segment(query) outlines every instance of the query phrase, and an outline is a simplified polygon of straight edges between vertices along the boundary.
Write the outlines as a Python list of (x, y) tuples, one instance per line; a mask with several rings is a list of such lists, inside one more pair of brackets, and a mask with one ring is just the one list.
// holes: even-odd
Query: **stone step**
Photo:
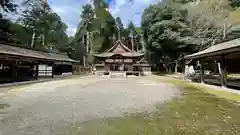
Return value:
[(124, 72), (110, 72), (110, 77), (125, 77), (126, 75), (126, 73)]

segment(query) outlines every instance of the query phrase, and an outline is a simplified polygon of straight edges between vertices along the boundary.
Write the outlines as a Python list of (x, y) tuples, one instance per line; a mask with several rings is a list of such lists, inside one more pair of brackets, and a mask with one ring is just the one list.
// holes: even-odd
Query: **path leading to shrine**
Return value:
[(0, 98), (1, 107), (0, 110), (0, 135), (49, 135), (58, 134), (59, 128), (64, 129), (64, 133), (68, 134), (68, 129), (76, 123), (80, 123), (86, 121), (103, 118), (116, 117), (120, 117), (127, 113), (132, 113), (146, 111), (151, 111), (155, 110), (155, 105), (169, 100), (175, 96), (179, 95), (179, 91), (173, 86), (163, 83), (156, 83), (147, 77), (121, 78), (116, 78), (94, 77), (90, 76), (88, 77), (76, 78), (35, 84), (22, 88), (21, 92), (11, 96), (4, 96)]

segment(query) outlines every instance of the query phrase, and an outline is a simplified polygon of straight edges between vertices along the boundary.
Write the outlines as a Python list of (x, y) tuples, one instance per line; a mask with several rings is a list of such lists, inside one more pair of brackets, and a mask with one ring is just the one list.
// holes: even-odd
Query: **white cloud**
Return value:
[(146, 4), (150, 2), (152, 0), (137, 0), (137, 2), (146, 3)]
[(122, 5), (126, 3), (128, 1), (126, 0), (118, 0), (117, 3), (118, 5)]
[(67, 30), (67, 34), (70, 36), (74, 36), (77, 30), (77, 28), (68, 28)]
[[(48, 0), (54, 12), (58, 13), (61, 17), (64, 22), (68, 25), (67, 33), (69, 36), (73, 36), (76, 32), (76, 30), (77, 26), (80, 21), (80, 16), (82, 8), (81, 7), (86, 4), (89, 3), (89, 0)], [(156, 3), (162, 0), (134, 0), (134, 2), (129, 2), (129, 0), (115, 0), (115, 5), (113, 4), (109, 10), (113, 15), (115, 17), (119, 16), (122, 20), (125, 27), (130, 20), (139, 25), (141, 20), (141, 16), (144, 9), (148, 7), (149, 3), (150, 4)]]
[(60, 14), (63, 14), (65, 11), (63, 8), (57, 7), (52, 7), (53, 11)]
[(129, 0), (117, 0), (115, 5), (113, 6), (115, 7), (111, 7), (114, 9), (110, 9), (111, 13), (114, 15), (115, 15), (120, 11), (122, 6), (128, 3), (126, 2)]

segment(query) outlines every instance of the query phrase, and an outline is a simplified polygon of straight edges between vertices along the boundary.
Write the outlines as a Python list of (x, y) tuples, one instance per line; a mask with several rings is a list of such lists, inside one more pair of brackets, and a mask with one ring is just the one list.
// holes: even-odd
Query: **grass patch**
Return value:
[(219, 97), (224, 98), (228, 100), (236, 102), (240, 102), (240, 95), (233, 93), (221, 90), (218, 90), (203, 86), (200, 84), (193, 84), (186, 82), (182, 80), (172, 79), (174, 80), (169, 80), (166, 82), (179, 86), (184, 87), (188, 86), (193, 87), (190, 89), (199, 89), (197, 90), (201, 91), (215, 95)]
[(180, 81), (173, 80), (170, 82), (178, 85), (182, 87), (182, 95), (180, 98), (170, 101), (164, 105), (159, 105), (157, 111), (152, 113), (125, 114), (127, 116), (120, 118), (109, 118), (91, 121), (79, 124), (75, 124), (70, 127), (65, 135), (240, 135), (240, 120), (239, 116), (240, 112), (240, 106), (231, 103), (224, 99), (203, 91), (196, 87), (187, 83)]
[(240, 74), (227, 74), (227, 78), (232, 79), (240, 79)]
[(0, 104), (0, 109), (4, 109), (10, 107), (10, 105), (8, 104)]
[(215, 95), (219, 97), (224, 98), (231, 101), (239, 102), (240, 104), (240, 95), (233, 93), (219, 90), (215, 90), (208, 88), (200, 86), (197, 86), (201, 89), (199, 90), (202, 90), (211, 94)]

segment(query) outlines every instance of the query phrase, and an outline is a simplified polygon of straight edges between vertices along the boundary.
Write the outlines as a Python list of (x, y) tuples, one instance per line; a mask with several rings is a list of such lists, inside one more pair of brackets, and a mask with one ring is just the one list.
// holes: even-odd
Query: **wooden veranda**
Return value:
[(72, 72), (72, 67), (73, 63), (76, 63), (77, 61), (71, 59), (67, 56), (62, 54), (53, 53), (37, 51), (18, 47), (6, 45), (7, 44), (0, 44), (0, 83), (12, 82), (21, 81), (26, 81), (36, 79), (41, 75), (50, 77), (54, 77), (54, 75), (58, 75), (65, 72)]
[(207, 83), (219, 85), (226, 87), (240, 88), (240, 62), (239, 64), (240, 58), (240, 39), (236, 39), (230, 41), (211, 46), (211, 47), (202, 51), (198, 52), (197, 53), (185, 56), (184, 59), (187, 61), (192, 60), (196, 62), (200, 70), (199, 73), (199, 81), (203, 83)]

